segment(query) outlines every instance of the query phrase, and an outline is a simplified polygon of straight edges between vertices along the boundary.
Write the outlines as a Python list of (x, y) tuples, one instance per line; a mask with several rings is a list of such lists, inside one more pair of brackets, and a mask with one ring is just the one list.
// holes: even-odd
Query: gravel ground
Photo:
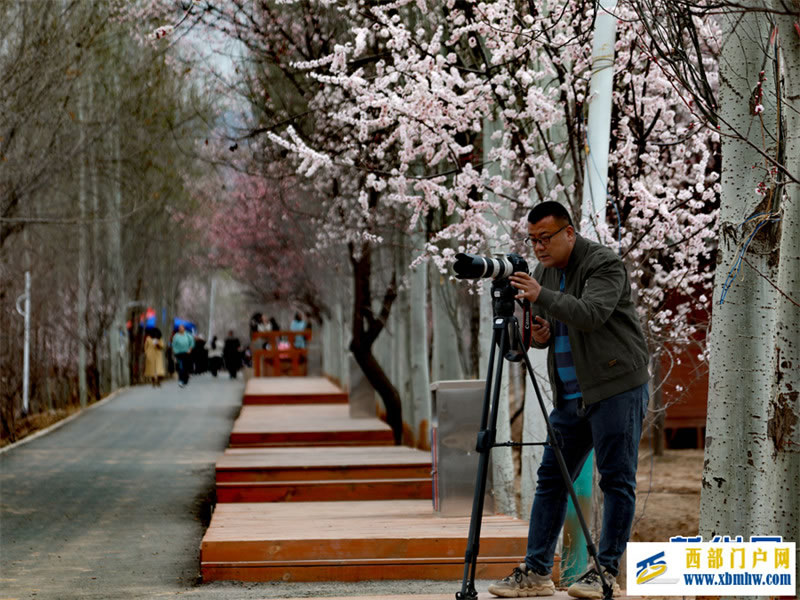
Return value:
[[(370, 596), (397, 594), (454, 594), (461, 589), (461, 581), (390, 581), (343, 583), (200, 583), (199, 578), (199, 546), (210, 516), (214, 485), (214, 463), (227, 445), (230, 429), (241, 404), (242, 382), (206, 375), (194, 377), (187, 388), (179, 389), (173, 380), (158, 388), (139, 386), (122, 391), (46, 433), (0, 450), (0, 599), (138, 599), (176, 597), (208, 600)], [(476, 583), (478, 591), (485, 591), (489, 581)]]

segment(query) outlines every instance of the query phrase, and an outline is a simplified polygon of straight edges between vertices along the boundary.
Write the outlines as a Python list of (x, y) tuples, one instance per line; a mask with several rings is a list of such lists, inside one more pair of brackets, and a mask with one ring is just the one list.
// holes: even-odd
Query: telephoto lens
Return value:
[[(509, 276), (516, 271), (522, 271), (527, 272), (527, 265), (521, 257), (511, 254), (505, 257), (492, 258), (463, 253), (458, 253), (455, 257), (454, 270), (458, 279), (501, 278)], [(515, 262), (520, 263), (515, 266)]]

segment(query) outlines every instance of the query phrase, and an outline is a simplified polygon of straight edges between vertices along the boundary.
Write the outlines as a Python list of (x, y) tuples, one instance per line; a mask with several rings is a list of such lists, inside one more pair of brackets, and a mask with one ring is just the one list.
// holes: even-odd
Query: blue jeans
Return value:
[[(635, 495), (638, 448), (649, 397), (648, 386), (644, 384), (586, 407), (584, 414), (579, 414), (577, 400), (565, 400), (550, 413), (550, 419), (568, 470), (573, 481), (579, 474), (590, 451), (594, 448), (604, 500), (603, 522), (598, 551), (599, 563), (616, 577), (619, 571), (619, 562), (628, 541), (635, 510)], [(565, 520), (568, 494), (553, 449), (548, 445), (545, 449), (541, 465), (538, 471), (538, 481), (531, 512), (526, 559), (527, 566), (540, 574), (551, 573), (557, 540)]]
[(177, 365), (177, 369), (180, 383), (187, 384), (189, 379), (189, 373), (191, 366), (190, 360), (191, 360), (189, 353), (177, 353), (175, 357)]

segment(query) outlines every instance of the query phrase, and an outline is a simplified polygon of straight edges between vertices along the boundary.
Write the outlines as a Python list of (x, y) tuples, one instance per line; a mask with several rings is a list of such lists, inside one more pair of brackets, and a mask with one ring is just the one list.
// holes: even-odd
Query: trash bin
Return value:
[[(431, 438), (433, 501), (435, 514), (442, 516), (471, 516), (479, 458), (476, 446), (483, 406), (485, 380), (450, 380), (431, 383), (432, 399), (432, 415)], [(491, 468), (488, 473), (484, 511), (492, 514), (494, 505), (491, 493)]]

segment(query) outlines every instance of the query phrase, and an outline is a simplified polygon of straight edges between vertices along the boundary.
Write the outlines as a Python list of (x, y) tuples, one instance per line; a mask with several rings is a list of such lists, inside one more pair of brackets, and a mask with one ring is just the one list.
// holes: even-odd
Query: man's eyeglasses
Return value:
[(543, 247), (548, 247), (553, 237), (570, 225), (566, 224), (551, 234), (543, 235), (539, 238), (531, 237), (526, 237), (526, 243), (535, 248), (539, 243)]

